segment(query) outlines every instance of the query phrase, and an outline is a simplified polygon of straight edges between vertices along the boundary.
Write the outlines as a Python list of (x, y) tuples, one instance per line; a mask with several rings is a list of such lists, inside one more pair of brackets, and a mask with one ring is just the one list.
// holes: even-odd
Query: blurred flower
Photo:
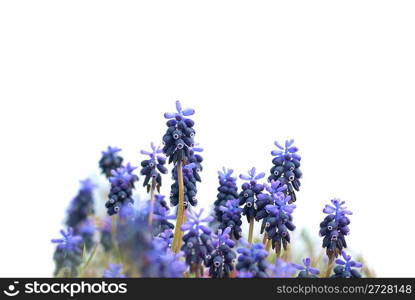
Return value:
[(300, 178), (302, 177), (302, 173), (300, 169), (300, 165), (301, 157), (297, 154), (298, 148), (293, 145), (295, 140), (286, 140), (285, 146), (280, 145), (277, 141), (273, 142), (278, 149), (270, 152), (275, 157), (272, 162), (275, 165), (270, 169), (271, 174), (268, 178), (269, 181), (275, 181), (279, 180), (282, 184), (286, 184), (287, 186), (286, 194), (290, 196), (292, 203), (296, 201), (295, 191), (299, 191), (300, 185)]
[(320, 235), (324, 237), (323, 240), (322, 247), (326, 249), (327, 256), (332, 259), (340, 254), (343, 248), (347, 248), (345, 237), (350, 231), (348, 227), (350, 221), (347, 215), (353, 214), (344, 206), (345, 202), (338, 199), (331, 200), (333, 205), (326, 205), (322, 212), (328, 214), (320, 225)]
[(99, 162), (99, 167), (101, 168), (103, 175), (104, 173), (108, 179), (111, 175), (111, 171), (121, 167), (123, 159), (122, 157), (117, 154), (122, 150), (120, 148), (112, 147), (108, 146), (107, 151), (103, 151), (102, 153), (102, 157)]
[(103, 276), (105, 278), (124, 278), (127, 277), (123, 274), (122, 273), (122, 265), (120, 264), (109, 264), (109, 265), (108, 269), (105, 270)]
[(268, 255), (268, 251), (266, 251), (264, 246), (261, 242), (253, 245), (251, 245), (241, 238), (240, 240), (244, 247), (238, 248), (237, 251), (239, 254), (238, 261), (236, 265), (236, 269), (241, 272), (248, 272), (252, 274), (256, 278), (264, 278), (268, 277), (267, 271), (268, 267), (268, 263), (265, 261)]
[(111, 250), (112, 246), (112, 222), (111, 217), (105, 216), (102, 220), (102, 225), (100, 228), (100, 232), (101, 236), (100, 238), (100, 242), (103, 247), (105, 252), (107, 252)]
[(362, 276), (358, 270), (354, 269), (355, 268), (361, 268), (362, 264), (358, 262), (351, 260), (351, 256), (347, 255), (345, 251), (342, 251), (342, 255), (343, 259), (336, 259), (335, 263), (336, 261), (337, 266), (333, 269), (334, 273), (333, 278), (358, 278), (362, 277)]
[(75, 228), (87, 218), (87, 216), (94, 213), (94, 201), (92, 192), (95, 186), (90, 179), (86, 179), (80, 182), (81, 186), (75, 198), (73, 198), (67, 211), (67, 216), (66, 225), (69, 227)]
[(56, 243), (59, 250), (62, 250), (67, 253), (75, 252), (79, 249), (80, 245), (79, 245), (82, 241), (82, 237), (78, 235), (74, 235), (74, 232), (72, 228), (68, 228), (67, 232), (63, 231), (65, 230), (60, 230), (60, 232), (62, 236), (62, 238), (54, 239), (51, 240), (52, 243)]
[(92, 220), (88, 219), (86, 219), (79, 227), (79, 228), (77, 232), (82, 238), (84, 242), (85, 246), (87, 250), (90, 250), (94, 244), (95, 225), (94, 224)]
[(58, 276), (63, 271), (65, 276), (69, 276), (73, 277), (77, 276), (77, 270), (82, 261), (82, 252), (80, 243), (82, 242), (82, 237), (74, 234), (73, 229), (69, 227), (66, 233), (63, 229), (60, 232), (63, 238), (53, 239), (52, 238), (51, 242), (57, 244), (56, 250), (55, 250), (53, 258), (55, 262), (55, 267), (54, 276)]
[(297, 277), (300, 278), (317, 278), (317, 275), (321, 272), (316, 268), (312, 268), (311, 266), (311, 262), (310, 258), (304, 258), (303, 261), (304, 266), (295, 264), (292, 265), (298, 270), (300, 270), (300, 271)]
[(278, 278), (289, 278), (293, 276), (297, 270), (297, 268), (291, 263), (285, 261), (279, 258), (276, 261), (275, 265), (271, 265), (270, 264), (269, 269), (271, 272), (271, 277)]

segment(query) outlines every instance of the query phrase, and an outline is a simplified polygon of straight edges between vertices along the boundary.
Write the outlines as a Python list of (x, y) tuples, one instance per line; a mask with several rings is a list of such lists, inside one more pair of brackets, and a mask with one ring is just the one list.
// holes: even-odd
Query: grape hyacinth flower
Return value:
[(222, 211), (221, 222), (219, 225), (219, 230), (226, 230), (228, 227), (230, 231), (229, 235), (236, 240), (240, 239), (242, 235), (242, 230), (241, 228), (242, 222), (241, 218), (242, 208), (239, 207), (239, 199), (234, 199), (232, 200), (228, 200), (224, 205), (220, 207), (221, 213)]
[(149, 214), (148, 221), (151, 226), (153, 218), (153, 209), (155, 192), (156, 188), (160, 193), (160, 188), (162, 184), (162, 179), (161, 174), (167, 174), (168, 171), (166, 167), (164, 166), (166, 162), (166, 158), (162, 155), (162, 150), (158, 147), (151, 143), (151, 152), (141, 150), (141, 154), (148, 155), (149, 159), (141, 161), (142, 170), (141, 168), (141, 175), (144, 175), (145, 177), (143, 184), (144, 187), (147, 187), (147, 192), (150, 192), (150, 209)]
[(302, 173), (300, 169), (300, 164), (301, 158), (298, 154), (298, 148), (293, 145), (295, 140), (286, 140), (285, 146), (280, 145), (277, 141), (273, 142), (278, 149), (271, 152), (271, 154), (276, 157), (272, 161), (274, 166), (270, 169), (271, 174), (268, 178), (268, 181), (275, 181), (279, 180), (282, 184), (286, 184), (287, 188), (286, 193), (291, 197), (291, 201), (294, 202), (296, 201), (296, 196), (295, 191), (299, 191), (301, 185), (300, 180), (302, 176)]
[(236, 183), (236, 177), (232, 176), (234, 171), (231, 169), (227, 169), (223, 167), (222, 171), (218, 171), (219, 185), (217, 199), (214, 203), (214, 208), (215, 218), (218, 223), (222, 223), (222, 217), (223, 213), (221, 209), (222, 206), (226, 206), (228, 200), (238, 199), (238, 189)]
[(117, 154), (122, 150), (120, 148), (112, 147), (108, 146), (107, 150), (102, 152), (102, 157), (99, 162), (99, 166), (101, 169), (103, 174), (108, 178), (113, 174), (110, 172), (117, 169), (122, 166), (123, 158)]
[(213, 216), (203, 217), (202, 215), (205, 210), (201, 208), (199, 212), (193, 212), (189, 210), (186, 212), (187, 216), (187, 221), (181, 226), (181, 230), (185, 232), (183, 239), (183, 245), (181, 249), (184, 252), (186, 263), (190, 268), (191, 272), (196, 274), (197, 278), (201, 275), (202, 263), (205, 262), (206, 256), (214, 250), (211, 238), (211, 229), (206, 225), (213, 220)]
[(347, 255), (345, 251), (342, 251), (342, 256), (344, 260), (340, 259), (336, 259), (335, 263), (336, 261), (337, 266), (333, 269), (334, 273), (335, 274), (331, 277), (334, 278), (361, 278), (362, 276), (358, 270), (354, 269), (355, 268), (361, 268), (362, 264), (358, 262), (351, 260), (351, 256)]
[[(188, 162), (192, 155), (191, 149), (195, 146), (194, 140), (195, 130), (193, 129), (194, 125), (194, 121), (188, 117), (195, 113), (194, 109), (183, 109), (181, 105), (180, 101), (176, 101), (176, 113), (165, 113), (164, 116), (168, 120), (166, 124), (168, 128), (163, 138), (163, 152), (168, 158), (170, 163), (174, 163), (176, 169), (177, 187), (178, 198), (177, 203), (178, 207), (176, 225), (173, 244), (173, 251), (177, 253), (180, 250), (182, 241), (180, 228), (184, 221), (185, 216), (184, 212), (185, 208), (185, 197), (183, 173), (183, 165)], [(187, 203), (189, 203), (189, 198)]]
[(169, 214), (169, 209), (170, 208), (159, 205), (159, 206), (155, 207), (154, 216), (153, 229), (153, 235), (157, 235), (167, 230), (171, 230), (174, 229), (174, 225), (168, 221), (174, 219), (177, 217), (173, 214)]
[(254, 167), (249, 170), (247, 175), (241, 174), (239, 178), (246, 181), (250, 181), (243, 184), (241, 193), (239, 195), (239, 205), (244, 205), (242, 213), (246, 216), (249, 224), (248, 242), (252, 244), (255, 217), (257, 212), (255, 203), (259, 194), (263, 191), (264, 187), (262, 184), (257, 183), (257, 180), (262, 179), (265, 175), (265, 173), (256, 174), (256, 168)]
[(167, 248), (171, 248), (171, 247), (173, 240), (173, 233), (172, 229), (167, 229), (157, 235), (155, 238), (155, 239), (159, 239), (162, 240), (166, 244)]
[(242, 239), (240, 240), (244, 247), (238, 248), (237, 251), (240, 255), (238, 257), (238, 261), (236, 265), (236, 269), (241, 272), (248, 272), (252, 274), (254, 278), (267, 278), (268, 276), (267, 272), (268, 266), (266, 259), (268, 255), (268, 251), (266, 251), (262, 243), (252, 244), (248, 243)]
[(293, 264), (293, 265), (297, 270), (301, 270), (300, 271), (297, 277), (300, 278), (318, 278), (317, 275), (321, 272), (316, 268), (311, 267), (311, 259), (309, 258), (304, 258), (303, 261), (304, 266), (296, 264)]
[(322, 247), (327, 249), (326, 250), (327, 255), (331, 261), (340, 254), (343, 248), (347, 248), (347, 244), (345, 238), (345, 236), (349, 234), (349, 230), (348, 226), (351, 222), (347, 216), (353, 214), (344, 206), (345, 202), (338, 199), (331, 200), (332, 205), (326, 205), (322, 212), (328, 214), (320, 225), (320, 235), (324, 237), (323, 240)]
[(229, 278), (231, 273), (234, 269), (236, 254), (232, 249), (235, 245), (234, 241), (230, 239), (231, 228), (229, 227), (223, 230), (219, 229), (217, 234), (212, 234), (212, 244), (214, 249), (211, 253), (207, 255), (206, 260), (206, 265), (209, 269), (209, 275), (213, 278)]
[(75, 198), (73, 198), (67, 211), (67, 216), (66, 225), (69, 227), (75, 228), (85, 220), (89, 215), (94, 213), (94, 207), (93, 190), (95, 186), (90, 179), (86, 179), (80, 182), (81, 186), (78, 193)]
[(120, 264), (109, 264), (109, 265), (108, 269), (105, 270), (103, 276), (105, 278), (123, 278), (127, 277), (122, 273), (122, 265)]
[(129, 163), (126, 167), (121, 167), (115, 170), (112, 170), (112, 177), (109, 178), (111, 185), (109, 196), (109, 200), (105, 204), (107, 211), (108, 215), (113, 215), (117, 213), (121, 208), (125, 204), (133, 204), (134, 200), (132, 199), (132, 195), (134, 187), (134, 182), (138, 180), (138, 177), (132, 173), (136, 167), (132, 167)]
[[(197, 194), (197, 190), (196, 183), (197, 181), (194, 175), (195, 173), (196, 163), (190, 163), (182, 167), (183, 180), (184, 192), (184, 202), (183, 200), (184, 209), (188, 209), (190, 203), (191, 206), (197, 206), (197, 200), (196, 196)], [(179, 190), (178, 173), (175, 168), (173, 171), (173, 178), (174, 182), (171, 186), (170, 203), (173, 206), (177, 206), (179, 203), (179, 194), (180, 196)]]
[(82, 260), (82, 252), (81, 247), (82, 237), (78, 235), (74, 235), (74, 232), (72, 228), (68, 228), (67, 233), (63, 230), (60, 231), (62, 238), (54, 239), (51, 240), (52, 243), (57, 244), (57, 246), (53, 257), (56, 264), (54, 275), (56, 276), (63, 270), (65, 275), (73, 277), (77, 275), (77, 267), (81, 264)]
[[(296, 206), (290, 203), (291, 197), (282, 192), (286, 189), (278, 181), (270, 183), (272, 185), (266, 187), (269, 194), (269, 196), (259, 196), (258, 205), (261, 209), (264, 203), (267, 215), (263, 220), (263, 225), (261, 229), (265, 231), (267, 239), (270, 240), (272, 248), (275, 249), (276, 254), (279, 256), (281, 252), (281, 247), (286, 251), (290, 238), (289, 231), (292, 231), (296, 228), (292, 221), (293, 221), (292, 214)], [(273, 204), (265, 204), (270, 201)]]

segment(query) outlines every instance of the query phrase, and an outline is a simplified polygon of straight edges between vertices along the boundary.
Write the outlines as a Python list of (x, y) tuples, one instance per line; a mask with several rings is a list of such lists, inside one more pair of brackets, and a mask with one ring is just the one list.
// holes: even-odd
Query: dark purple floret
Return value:
[(358, 262), (351, 260), (351, 256), (347, 255), (345, 251), (342, 251), (342, 256), (344, 260), (340, 259), (338, 259), (335, 261), (337, 265), (333, 270), (334, 271), (334, 275), (332, 275), (332, 278), (360, 278), (362, 277), (361, 273), (357, 270), (354, 268), (361, 268), (362, 264)]
[(195, 130), (193, 129), (194, 123), (191, 119), (186, 117), (190, 116), (194, 114), (194, 109), (182, 109), (180, 101), (176, 101), (176, 107), (177, 113), (165, 113), (164, 115), (166, 119), (170, 119), (167, 122), (168, 129), (163, 137), (163, 152), (169, 159), (169, 163), (173, 162), (175, 164), (180, 161), (187, 161), (191, 155), (190, 151), (193, 146), (194, 148), (194, 140)]
[(264, 187), (262, 184), (257, 183), (257, 180), (262, 179), (265, 175), (265, 173), (256, 174), (256, 168), (253, 168), (249, 170), (247, 175), (240, 174), (240, 179), (247, 181), (242, 186), (242, 190), (239, 195), (239, 205), (244, 206), (242, 212), (247, 218), (248, 222), (251, 222), (255, 217), (257, 212), (256, 207), (257, 196), (263, 191)]
[(326, 248), (326, 252), (329, 258), (332, 259), (338, 256), (342, 252), (343, 248), (347, 248), (347, 244), (345, 238), (345, 236), (349, 234), (349, 227), (350, 221), (347, 216), (353, 214), (344, 206), (345, 202), (338, 199), (331, 199), (332, 205), (326, 205), (322, 212), (328, 214), (320, 225), (320, 235), (324, 237), (323, 240), (322, 247)]
[(66, 224), (68, 227), (77, 228), (89, 215), (94, 213), (94, 207), (93, 190), (95, 186), (90, 179), (86, 179), (81, 182), (81, 186), (78, 193), (75, 198), (73, 198), (67, 211), (67, 217)]
[(248, 273), (252, 274), (256, 278), (268, 278), (267, 270), (269, 265), (266, 261), (268, 255), (268, 251), (266, 251), (264, 245), (261, 243), (251, 245), (242, 239), (239, 240), (245, 245), (243, 247), (237, 249), (238, 254), (239, 252), (238, 261), (236, 265), (236, 269), (240, 272)]
[(320, 274), (320, 271), (316, 268), (311, 267), (311, 262), (310, 258), (304, 258), (303, 261), (304, 266), (295, 264), (292, 265), (298, 270), (300, 270), (300, 271), (297, 277), (300, 278), (318, 278), (318, 276), (316, 275)]
[(218, 171), (219, 185), (218, 190), (217, 199), (214, 203), (214, 207), (215, 217), (216, 221), (220, 223), (222, 222), (222, 217), (223, 213), (221, 209), (222, 206), (226, 206), (228, 200), (238, 199), (238, 189), (236, 183), (236, 177), (232, 176), (234, 170), (223, 167), (222, 171)]
[(122, 265), (120, 264), (109, 264), (109, 265), (108, 269), (105, 270), (103, 276), (105, 278), (123, 278), (127, 277), (122, 272)]
[(189, 266), (192, 273), (199, 273), (202, 263), (206, 263), (206, 258), (208, 254), (212, 252), (214, 248), (211, 239), (211, 229), (206, 225), (214, 219), (210, 216), (206, 217), (202, 216), (204, 210), (202, 209), (198, 212), (193, 212), (189, 210), (186, 213), (187, 217), (187, 221), (181, 226), (181, 230), (185, 232), (183, 236), (183, 245), (181, 249), (184, 253), (187, 265)]
[(241, 217), (242, 210), (239, 206), (239, 199), (234, 199), (232, 200), (228, 200), (224, 205), (219, 208), (222, 212), (221, 222), (219, 225), (219, 229), (223, 230), (230, 229), (229, 235), (236, 240), (241, 239), (242, 231), (241, 227), (242, 223)]
[(121, 151), (121, 149), (120, 148), (112, 147), (108, 146), (107, 150), (102, 152), (102, 157), (99, 162), (99, 167), (101, 168), (103, 175), (104, 173), (108, 179), (111, 175), (111, 171), (121, 167), (123, 160), (123, 158), (117, 153)]
[(166, 205), (165, 204), (164, 196), (158, 195), (157, 196), (155, 200), (153, 220), (154, 218), (154, 220), (152, 224), (153, 228), (153, 235), (157, 235), (168, 230), (172, 230), (175, 226), (169, 221), (177, 218), (174, 214), (170, 214), (170, 210), (168, 206)]
[(132, 205), (134, 201), (132, 197), (134, 186), (134, 182), (138, 180), (138, 177), (132, 173), (135, 168), (129, 164), (125, 167), (121, 167), (116, 170), (112, 170), (112, 177), (108, 178), (111, 184), (111, 187), (109, 195), (109, 199), (104, 206), (106, 206), (108, 215), (112, 215), (118, 213), (122, 206), (126, 204), (130, 204)]
[(213, 278), (229, 278), (231, 273), (234, 269), (235, 262), (236, 258), (236, 253), (231, 249), (235, 246), (235, 242), (230, 238), (231, 229), (229, 227), (223, 230), (219, 229), (217, 234), (212, 234), (212, 244), (214, 248), (206, 258), (206, 265), (209, 269), (209, 275)]
[(280, 145), (276, 140), (274, 143), (278, 149), (271, 152), (272, 155), (275, 156), (272, 162), (274, 166), (270, 170), (271, 174), (268, 178), (269, 181), (279, 181), (283, 184), (286, 184), (287, 186), (286, 194), (290, 196), (292, 202), (296, 202), (296, 196), (295, 191), (299, 191), (301, 185), (300, 180), (302, 176), (302, 173), (300, 169), (300, 164), (301, 158), (298, 154), (298, 148), (293, 145), (295, 140), (288, 140), (285, 142), (285, 146)]
[(141, 163), (142, 168), (140, 173), (145, 177), (143, 184), (144, 187), (147, 187), (148, 192), (151, 187), (151, 180), (154, 179), (155, 181), (156, 187), (159, 191), (162, 184), (162, 178), (161, 174), (167, 174), (168, 171), (166, 167), (165, 168), (166, 159), (161, 150), (160, 147), (156, 147), (152, 142), (151, 145), (151, 151), (141, 150), (141, 154), (148, 155), (150, 159), (143, 160)]

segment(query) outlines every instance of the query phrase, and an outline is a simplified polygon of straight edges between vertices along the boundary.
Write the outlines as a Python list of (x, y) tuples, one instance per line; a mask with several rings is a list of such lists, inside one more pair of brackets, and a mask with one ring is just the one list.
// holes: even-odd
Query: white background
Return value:
[[(260, 170), (269, 171), (274, 140), (295, 139), (303, 157), (303, 183), (294, 220), (299, 228), (307, 228), (320, 241), (317, 234), (324, 204), (334, 197), (345, 199), (353, 212), (349, 245), (352, 252), (362, 252), (379, 276), (415, 276), (413, 223), (415, 204), (413, 185), (414, 156), (413, 115), (415, 68), (415, 3), (411, 1), (158, 1), (83, 1), (1, 1), (0, 6), (0, 126), (1, 137), (0, 160), (0, 276), (50, 276), (53, 269), (51, 238), (57, 237), (67, 205), (76, 192), (79, 179), (98, 173), (97, 164), (101, 151), (108, 145), (121, 147), (126, 160), (137, 165), (142, 158), (138, 150), (148, 147), (150, 140), (159, 141), (165, 129), (162, 113), (174, 110), (174, 101), (181, 98), (183, 105), (195, 108), (197, 139), (205, 149), (205, 167), (199, 199), (207, 207), (215, 200), (218, 168), (228, 165), (240, 173), (255, 165)], [(167, 180), (162, 192), (169, 193)]]

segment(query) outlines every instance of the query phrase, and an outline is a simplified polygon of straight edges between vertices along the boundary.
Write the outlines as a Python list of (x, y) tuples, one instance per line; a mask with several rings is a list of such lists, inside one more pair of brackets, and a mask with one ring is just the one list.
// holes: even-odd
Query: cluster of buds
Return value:
[(212, 234), (212, 244), (214, 248), (211, 253), (207, 255), (206, 261), (206, 265), (209, 269), (209, 275), (213, 278), (229, 278), (231, 273), (234, 269), (236, 254), (232, 249), (235, 245), (235, 243), (230, 237), (231, 229), (229, 227), (223, 230), (219, 229), (217, 234)]

